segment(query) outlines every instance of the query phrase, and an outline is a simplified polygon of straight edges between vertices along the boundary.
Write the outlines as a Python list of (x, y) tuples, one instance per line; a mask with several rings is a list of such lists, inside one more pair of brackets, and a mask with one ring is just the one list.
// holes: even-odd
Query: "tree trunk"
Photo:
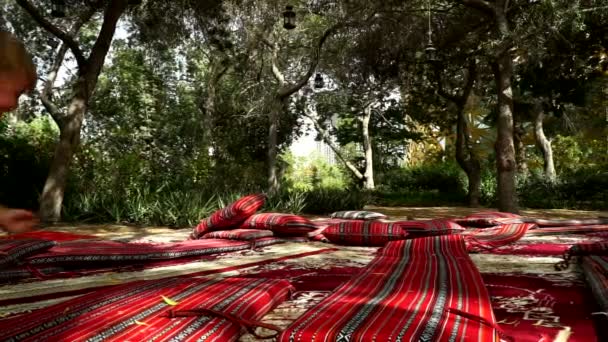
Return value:
[(468, 184), (467, 201), (470, 207), (478, 207), (479, 205), (481, 180), (481, 165), (472, 148), (469, 138), (470, 134), (464, 111), (464, 102), (458, 105), (457, 112), (458, 117), (457, 122), (456, 151), (456, 159), (461, 168), (465, 171), (468, 179)]
[(203, 153), (207, 155), (208, 151), (207, 148), (213, 145), (212, 141), (213, 133), (212, 131), (215, 126), (215, 119), (214, 115), (215, 111), (217, 94), (217, 87), (221, 79), (228, 70), (228, 66), (218, 66), (218, 64), (223, 64), (227, 62), (227, 60), (217, 61), (211, 66), (211, 76), (206, 85), (206, 94), (202, 107), (203, 116), (202, 119), (202, 137), (200, 138), (205, 144)]
[(521, 122), (515, 120), (514, 127), (514, 143), (516, 159), (517, 170), (520, 175), (526, 175), (528, 172), (528, 167), (526, 159), (525, 149), (525, 145), (523, 140), (526, 132)]
[(479, 206), (481, 178), (481, 166), (479, 160), (475, 154), (470, 139), (471, 134), (465, 115), (465, 108), (471, 95), (475, 83), (477, 78), (476, 61), (473, 57), (469, 62), (466, 82), (461, 96), (451, 94), (444, 89), (441, 76), (442, 71), (439, 65), (435, 65), (435, 75), (437, 82), (439, 94), (456, 105), (457, 115), (456, 149), (455, 153), (456, 159), (459, 165), (466, 173), (468, 180), (468, 186), (467, 199), (469, 206), (474, 207)]
[(40, 210), (39, 214), (42, 220), (46, 222), (57, 222), (61, 217), (62, 204), (70, 165), (74, 155), (79, 145), (81, 127), (87, 107), (84, 92), (84, 86), (83, 82), (79, 82), (76, 86), (76, 96), (72, 99), (68, 109), (68, 115), (59, 123), (60, 129), (60, 136), (43, 190), (40, 200)]
[(103, 21), (100, 31), (88, 57), (86, 59), (77, 43), (70, 34), (65, 33), (44, 18), (36, 8), (26, 1), (17, 2), (45, 29), (61, 39), (65, 45), (69, 46), (77, 62), (80, 76), (74, 87), (74, 93), (67, 111), (67, 115), (59, 117), (53, 115), (60, 129), (60, 137), (44, 188), (40, 200), (40, 218), (46, 222), (56, 222), (60, 220), (62, 205), (70, 164), (80, 142), (80, 132), (90, 97), (93, 93), (115, 32), (117, 22), (127, 6), (127, 2), (123, 0), (111, 0), (105, 9)]
[(364, 184), (363, 183), (364, 189), (371, 190), (375, 188), (374, 180), (373, 165), (373, 155), (371, 139), (369, 131), (369, 127), (372, 111), (371, 105), (368, 105), (365, 109), (365, 114), (362, 120), (362, 125), (363, 145), (365, 156), (365, 161)]
[(547, 138), (544, 133), (543, 125), (544, 117), (544, 111), (541, 104), (537, 104), (535, 109), (536, 113), (534, 128), (536, 142), (543, 155), (544, 165), (544, 172), (545, 176), (549, 181), (554, 182), (556, 178), (556, 173), (554, 165), (552, 149), (551, 142)]
[(515, 179), (516, 166), (515, 157), (515, 152), (513, 138), (513, 105), (511, 81), (512, 67), (512, 60), (507, 52), (503, 56), (499, 57), (494, 65), (494, 72), (498, 93), (498, 106), (497, 139), (495, 145), (497, 172), (497, 187), (498, 207), (499, 211), (517, 213)]
[(480, 205), (481, 189), (480, 191), (481, 185), (481, 169), (478, 159), (475, 164), (474, 162), (471, 169), (469, 173), (467, 173), (468, 179), (468, 190), (467, 199), (469, 207), (479, 207)]
[(277, 135), (279, 116), (281, 107), (281, 102), (279, 99), (275, 99), (271, 109), (269, 112), (269, 117), (268, 154), (268, 190), (269, 194), (276, 194), (280, 189), (277, 173), (277, 169), (278, 139)]
[(272, 48), (271, 68), (273, 75), (278, 82), (279, 86), (269, 114), (269, 128), (267, 157), (268, 167), (268, 191), (270, 194), (277, 193), (280, 189), (279, 179), (277, 175), (277, 166), (278, 142), (277, 133), (280, 113), (287, 108), (287, 102), (290, 96), (305, 86), (316, 69), (319, 61), (322, 47), (327, 38), (339, 28), (342, 24), (336, 24), (326, 30), (317, 43), (312, 49), (311, 58), (307, 72), (293, 84), (289, 84), (283, 74), (279, 69), (279, 47), (276, 42), (272, 43), (264, 39), (265, 44)]
[[(516, 168), (514, 142), (513, 141), (513, 94), (511, 81), (513, 68), (511, 55), (507, 47), (505, 50), (498, 53), (492, 66), (496, 85), (498, 102), (497, 133), (497, 138), (495, 146), (497, 169), (497, 187), (498, 207), (499, 211), (516, 213), (518, 211), (517, 206), (517, 199), (515, 179)], [(504, 1), (498, 1), (495, 5), (495, 20), (498, 33), (501, 39), (507, 40), (510, 33), (504, 7)]]

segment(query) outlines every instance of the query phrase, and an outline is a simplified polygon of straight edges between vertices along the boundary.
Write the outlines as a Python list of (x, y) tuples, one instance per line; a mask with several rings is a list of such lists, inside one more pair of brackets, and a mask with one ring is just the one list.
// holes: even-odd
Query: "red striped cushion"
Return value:
[(56, 244), (54, 241), (41, 239), (26, 239), (20, 240), (4, 239), (0, 239), (0, 268), (3, 268), (12, 264), (14, 264), (20, 261), (24, 258), (30, 255), (42, 252), (47, 250)]
[(525, 223), (523, 224), (506, 224), (495, 228), (477, 229), (469, 230), (464, 233), (468, 248), (470, 252), (477, 252), (485, 250), (489, 250), (516, 242), (524, 236), (528, 230), (538, 227), (535, 224)]
[[(236, 341), (243, 332), (241, 326), (227, 319), (210, 314), (204, 314), (199, 316), (170, 318), (170, 311), (179, 311), (203, 308), (230, 315), (242, 320), (259, 320), (268, 312), (286, 299), (293, 288), (286, 280), (232, 278), (222, 279), (209, 279), (167, 278), (148, 281), (139, 281), (104, 289), (29, 313), (0, 321), (0, 340), (41, 341), (186, 341)], [(167, 303), (162, 296), (178, 303), (174, 306)]]
[(310, 232), (311, 232), (319, 228), (316, 225), (306, 218), (296, 215), (291, 214), (273, 213), (264, 213), (260, 214), (256, 214), (249, 217), (241, 226), (241, 228), (252, 229), (263, 229), (272, 230), (277, 235), (287, 235), (292, 236), (296, 235), (305, 236)]
[(400, 257), (379, 255), (359, 274), (338, 288), (328, 297), (301, 316), (279, 335), (278, 342), (338, 341), (437, 341), (498, 342), (496, 324), (489, 296), (479, 273), (468, 255), (461, 235), (440, 236), (389, 242), (385, 248), (390, 251), (398, 248)]
[(203, 239), (199, 240), (190, 240), (174, 243), (153, 244), (135, 243), (128, 243), (113, 241), (73, 241), (61, 243), (44, 252), (26, 258), (27, 262), (32, 265), (51, 264), (58, 265), (73, 264), (82, 266), (89, 265), (97, 265), (112, 262), (120, 263), (129, 262), (144, 262), (152, 260), (166, 260), (184, 257), (189, 257), (244, 250), (250, 248), (250, 242), (244, 241), (217, 239)]
[(409, 233), (424, 234), (436, 235), (443, 234), (448, 234), (457, 232), (465, 230), (465, 228), (458, 224), (450, 220), (442, 219), (434, 219), (432, 220), (408, 221), (400, 221), (394, 222), (397, 224), (405, 231)]
[(380, 213), (368, 211), (339, 211), (331, 214), (329, 218), (355, 219), (358, 220), (373, 220), (385, 218), (388, 216)]
[(349, 221), (331, 225), (322, 232), (324, 237), (331, 242), (338, 244), (362, 246), (381, 246), (390, 241), (403, 239), (408, 235), (397, 223), (388, 223), (372, 221)]
[(191, 238), (196, 239), (198, 238), (208, 231), (219, 230), (223, 230), (237, 227), (249, 217), (259, 210), (264, 205), (266, 197), (264, 194), (254, 194), (243, 197), (232, 203), (226, 207), (215, 212), (209, 217), (201, 221), (192, 231)]
[(225, 230), (209, 232), (202, 236), (203, 239), (221, 239), (244, 240), (251, 240), (260, 238), (265, 237), (273, 236), (273, 232), (269, 230), (251, 229), (235, 229), (231, 230)]

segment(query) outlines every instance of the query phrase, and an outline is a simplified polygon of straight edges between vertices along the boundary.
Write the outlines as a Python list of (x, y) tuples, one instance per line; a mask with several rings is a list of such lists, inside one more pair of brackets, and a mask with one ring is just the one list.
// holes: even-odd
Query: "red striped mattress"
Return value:
[(338, 288), (329, 296), (299, 318), (278, 336), (278, 341), (440, 341), (463, 340), (470, 341), (499, 341), (490, 299), (479, 273), (467, 253), (462, 235), (441, 236), (389, 242), (380, 253), (360, 274)]
[(284, 238), (268, 237), (248, 241), (221, 239), (210, 239), (188, 240), (172, 243), (162, 243), (158, 244), (146, 243), (131, 243), (105, 240), (87, 241), (71, 241), (60, 243), (44, 252), (33, 255), (23, 260), (26, 264), (34, 266), (43, 265), (75, 265), (79, 266), (96, 265), (110, 263), (120, 263), (147, 262), (157, 260), (169, 260), (179, 258), (200, 256), (244, 250), (255, 247), (261, 247), (283, 242)]
[(39, 310), (12, 318), (0, 320), (0, 340), (39, 341), (166, 341), (172, 340), (235, 341), (243, 332), (241, 325), (235, 321), (212, 314), (205, 314), (198, 316), (170, 318), (170, 311), (180, 311), (204, 308), (244, 320), (258, 320), (288, 297), (293, 288), (286, 280), (233, 278), (223, 279), (203, 279), (167, 278), (156, 280), (134, 282), (101, 290)]

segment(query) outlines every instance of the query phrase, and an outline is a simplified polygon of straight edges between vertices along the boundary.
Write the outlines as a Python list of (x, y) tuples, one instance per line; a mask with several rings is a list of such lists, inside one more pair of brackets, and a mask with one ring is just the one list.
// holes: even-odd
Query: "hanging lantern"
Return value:
[(439, 62), (439, 58), (437, 49), (431, 43), (427, 45), (427, 47), (425, 48), (425, 52), (426, 60), (430, 63), (435, 63)]
[(320, 89), (324, 88), (324, 80), (321, 74), (319, 73), (317, 73), (314, 80), (314, 86), (316, 89)]
[(56, 40), (51, 38), (47, 41), (47, 45), (53, 50), (54, 50), (59, 46), (59, 42)]
[(52, 5), (51, 16), (55, 17), (56, 18), (64, 18), (66, 15), (66, 11), (65, 13), (66, 8), (64, 0), (52, 0)]
[(290, 30), (295, 28), (296, 27), (295, 23), (296, 19), (296, 14), (293, 10), (293, 7), (287, 4), (286, 9), (283, 13), (284, 22), (283, 27), (286, 29)]

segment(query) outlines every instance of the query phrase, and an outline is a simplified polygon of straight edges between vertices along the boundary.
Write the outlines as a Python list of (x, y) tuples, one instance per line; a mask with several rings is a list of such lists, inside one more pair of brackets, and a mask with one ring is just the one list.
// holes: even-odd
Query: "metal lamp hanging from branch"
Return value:
[(324, 85), (324, 80), (321, 74), (319, 73), (317, 73), (314, 80), (314, 88), (319, 89), (320, 89), (324, 88), (325, 84)]
[(66, 15), (66, 6), (64, 0), (52, 0), (51, 2), (52, 6), (51, 11), (51, 16), (55, 17), (56, 18), (64, 18)]
[(432, 34), (431, 13), (430, 0), (428, 2), (428, 41), (427, 45), (425, 49), (425, 54), (427, 61), (431, 63), (435, 63), (439, 62), (439, 58), (437, 49), (434, 46), (432, 42)]
[(283, 22), (283, 27), (288, 30), (294, 29), (296, 26), (296, 14), (293, 10), (293, 7), (287, 4), (286, 9), (283, 13), (284, 23)]

